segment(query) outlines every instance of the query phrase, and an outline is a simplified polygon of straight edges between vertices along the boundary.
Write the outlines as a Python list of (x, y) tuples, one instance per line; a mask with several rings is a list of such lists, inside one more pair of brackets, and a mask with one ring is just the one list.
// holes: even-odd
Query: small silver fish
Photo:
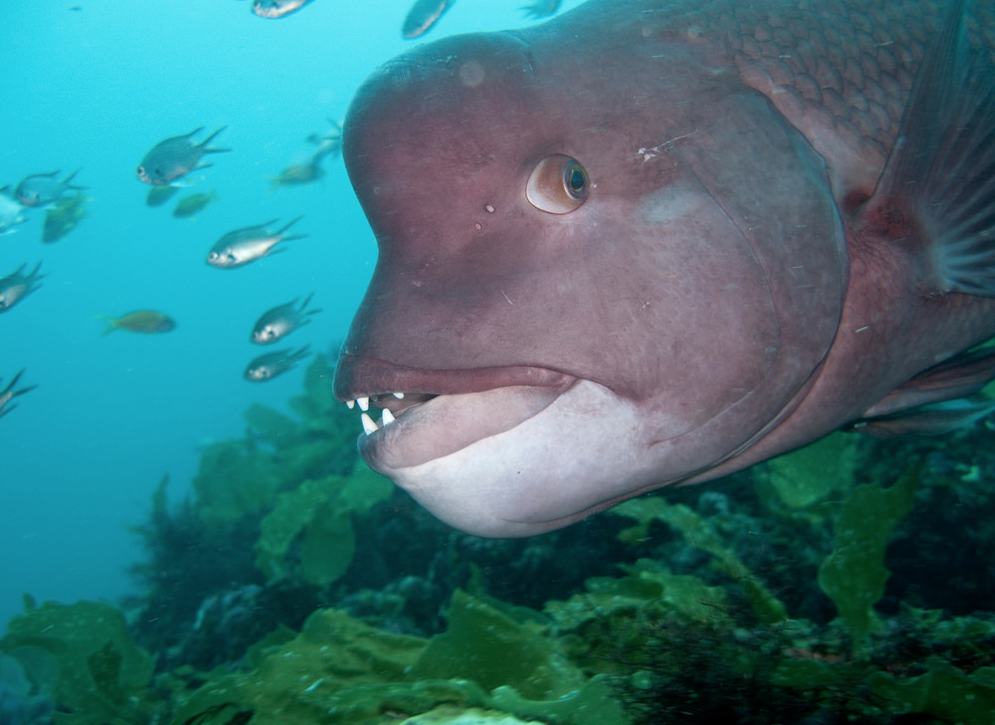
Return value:
[(300, 9), (312, 0), (254, 0), (251, 9), (253, 13), (260, 17), (272, 19), (276, 19), (284, 17)]
[(411, 39), (419, 37), (426, 33), (454, 3), (454, 0), (417, 0), (409, 12), (402, 27), (402, 36), (406, 39)]
[(272, 251), (272, 247), (280, 242), (304, 238), (306, 234), (283, 237), (286, 230), (304, 216), (299, 216), (277, 231), (270, 231), (267, 227), (278, 220), (271, 220), (263, 224), (232, 231), (221, 237), (212, 247), (206, 260), (209, 265), (221, 269), (233, 269), (283, 250)]
[(40, 261), (28, 276), (21, 274), (26, 265), (22, 264), (14, 273), (0, 280), (0, 312), (6, 312), (21, 300), (41, 286), (38, 281), (47, 275), (38, 274), (41, 263)]
[(69, 182), (80, 172), (78, 170), (61, 181), (57, 181), (56, 176), (61, 172), (57, 171), (45, 174), (36, 174), (28, 176), (19, 183), (15, 192), (16, 200), (26, 207), (38, 207), (45, 206), (59, 200), (67, 190), (84, 190), (88, 187), (73, 185)]
[[(7, 407), (7, 404), (14, 398), (30, 391), (37, 387), (37, 385), (28, 386), (14, 391), (14, 387), (25, 370), (24, 368), (15, 375), (11, 381), (0, 393), (0, 417), (2, 417), (17, 407), (16, 404)], [(1, 383), (3, 378), (0, 378)]]
[(311, 321), (309, 317), (322, 311), (321, 309), (305, 310), (313, 296), (312, 292), (297, 309), (295, 306), (299, 297), (290, 302), (273, 308), (263, 314), (254, 325), (250, 338), (252, 343), (261, 344), (269, 344), (274, 343), (288, 335), (295, 330), (307, 324)]
[(294, 368), (296, 364), (308, 356), (310, 345), (306, 345), (295, 352), (289, 348), (258, 356), (250, 362), (243, 374), (244, 379), (254, 382), (263, 382), (276, 377)]
[(18, 224), (25, 222), (26, 218), (20, 213), (25, 209), (22, 205), (7, 194), (9, 186), (5, 186), (0, 189), (0, 236), (12, 233), (17, 230), (12, 228)]
[(164, 186), (193, 171), (210, 167), (212, 164), (197, 164), (204, 154), (229, 152), (231, 149), (217, 148), (208, 148), (207, 144), (228, 127), (224, 125), (199, 144), (192, 142), (191, 137), (203, 130), (202, 126), (186, 135), (169, 138), (158, 143), (145, 155), (136, 171), (139, 181), (156, 186)]

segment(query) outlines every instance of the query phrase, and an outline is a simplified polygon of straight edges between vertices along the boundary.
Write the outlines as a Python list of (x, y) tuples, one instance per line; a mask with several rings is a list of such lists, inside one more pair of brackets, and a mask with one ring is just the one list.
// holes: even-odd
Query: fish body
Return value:
[(165, 186), (193, 171), (210, 167), (211, 164), (198, 164), (205, 154), (229, 152), (231, 149), (209, 148), (208, 144), (227, 127), (223, 125), (200, 144), (193, 142), (192, 137), (201, 131), (203, 127), (198, 128), (186, 135), (169, 138), (158, 143), (145, 155), (136, 171), (137, 178), (142, 182), (155, 186)]
[(24, 207), (42, 207), (57, 201), (61, 198), (66, 191), (73, 190), (85, 190), (86, 187), (71, 184), (72, 179), (80, 172), (78, 170), (61, 181), (56, 178), (60, 172), (56, 171), (45, 174), (36, 174), (28, 176), (19, 183), (15, 192), (15, 197)]
[(264, 382), (272, 379), (296, 367), (297, 363), (309, 356), (309, 344), (293, 352), (290, 348), (260, 355), (252, 360), (244, 371), (243, 376), (246, 380), (253, 382)]
[(116, 330), (123, 330), (134, 332), (143, 333), (147, 335), (165, 333), (174, 330), (176, 326), (175, 321), (165, 314), (154, 310), (138, 310), (116, 318), (101, 316), (108, 325), (102, 335), (106, 335)]
[(407, 39), (414, 39), (427, 33), (449, 8), (454, 4), (454, 0), (417, 0), (406, 17), (402, 27), (402, 36)]
[(308, 235), (283, 236), (287, 229), (303, 217), (297, 217), (277, 231), (270, 231), (268, 227), (276, 221), (275, 219), (260, 225), (244, 228), (227, 233), (214, 244), (207, 257), (207, 264), (220, 269), (234, 269), (266, 256), (279, 252), (272, 249), (279, 242), (303, 238)]
[(15, 226), (26, 221), (26, 217), (22, 214), (24, 207), (13, 198), (6, 193), (9, 187), (0, 188), (0, 236), (16, 231)]
[(146, 198), (146, 204), (150, 207), (158, 207), (163, 205), (170, 199), (180, 190), (179, 186), (170, 184), (163, 186), (153, 186), (149, 191)]
[(311, 2), (311, 0), (254, 0), (251, 6), (252, 12), (260, 17), (271, 19), (275, 19), (282, 18), (300, 9)]
[(81, 220), (89, 216), (85, 210), (86, 203), (93, 200), (79, 192), (75, 196), (66, 198), (60, 200), (46, 211), (43, 227), (42, 238), (43, 243), (53, 243), (63, 238), (73, 230)]
[[(25, 370), (21, 369), (13, 378), (10, 382), (0, 393), (0, 418), (11, 412), (17, 405), (8, 405), (14, 398), (24, 394), (36, 388), (38, 385), (34, 385), (15, 390), (14, 389)], [(0, 378), (1, 383), (3, 378)]]
[(654, 487), (712, 479), (807, 444), (844, 425), (873, 430), (875, 418), (930, 421), (932, 404), (973, 394), (995, 375), (991, 349), (970, 350), (995, 334), (995, 80), (990, 3), (841, 2), (594, 0), (541, 25), (511, 33), (460, 35), (415, 48), (381, 68), (357, 90), (344, 124), (343, 158), (379, 244), (378, 264), (341, 352), (334, 381), (337, 398), (386, 409), (381, 423), (366, 414), (359, 449), (370, 466), (394, 480), (442, 520), (480, 536), (522, 536), (555, 529)]
[(311, 321), (310, 316), (321, 312), (321, 309), (306, 310), (307, 306), (314, 294), (308, 296), (300, 306), (296, 306), (298, 299), (294, 299), (290, 302), (273, 308), (264, 313), (256, 322), (250, 336), (251, 342), (258, 344), (273, 344)]
[(41, 286), (39, 282), (46, 275), (38, 273), (42, 262), (39, 262), (27, 276), (22, 273), (26, 265), (22, 264), (15, 272), (0, 280), (0, 313), (7, 311)]
[(271, 191), (284, 186), (297, 186), (312, 183), (324, 176), (324, 172), (317, 161), (313, 159), (307, 164), (289, 166), (277, 177), (269, 177), (271, 184)]
[(214, 188), (210, 192), (202, 193), (196, 193), (185, 197), (179, 200), (173, 212), (173, 216), (179, 218), (190, 218), (207, 207), (211, 203), (219, 200), (215, 193)]

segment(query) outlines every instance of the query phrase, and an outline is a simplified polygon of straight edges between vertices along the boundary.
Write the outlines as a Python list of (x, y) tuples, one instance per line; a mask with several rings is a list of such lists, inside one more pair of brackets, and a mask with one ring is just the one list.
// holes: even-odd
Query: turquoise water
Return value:
[[(378, 64), (413, 46), (399, 34), (410, 0), (363, 2), (320, 0), (281, 20), (260, 19), (238, 0), (85, 0), (68, 2), (7, 3), (0, 57), (5, 77), (0, 98), (4, 132), (0, 147), (0, 184), (14, 187), (26, 175), (61, 170), (60, 179), (80, 168), (74, 182), (87, 187), (89, 218), (55, 244), (42, 244), (43, 210), (27, 210), (28, 221), (0, 239), (0, 278), (42, 260), (43, 287), (0, 317), (0, 375), (5, 383), (23, 367), (22, 386), (38, 385), (0, 425), (0, 623), (21, 610), (22, 592), (41, 600), (117, 599), (135, 586), (124, 570), (143, 556), (137, 539), (126, 527), (146, 521), (152, 491), (168, 473), (172, 498), (184, 497), (204, 444), (244, 434), (242, 411), (255, 401), (279, 408), (300, 391), (304, 366), (264, 385), (241, 379), (248, 360), (268, 350), (248, 343), (252, 324), (265, 310), (311, 292), (324, 312), (278, 347), (307, 345), (328, 352), (342, 339), (377, 259), (375, 245), (339, 158), (324, 160), (325, 178), (311, 185), (270, 190), (269, 177), (306, 160), (313, 148), (305, 139), (343, 117), (355, 88)], [(233, 150), (206, 158), (215, 165), (185, 178), (195, 184), (158, 209), (144, 203), (150, 187), (137, 181), (134, 168), (156, 142), (205, 126), (198, 139), (227, 124), (212, 145)], [(203, 262), (212, 243), (232, 229), (304, 214), (294, 230), (309, 237), (288, 243), (286, 251), (237, 270), (217, 271)], [(454, 33), (527, 25), (515, 0), (460, 0), (426, 39)], [(104, 337), (101, 315), (118, 316), (137, 309), (160, 309), (178, 322), (176, 331), (150, 336), (120, 331)], [(171, 217), (177, 198), (214, 189), (220, 200), (190, 220)]]

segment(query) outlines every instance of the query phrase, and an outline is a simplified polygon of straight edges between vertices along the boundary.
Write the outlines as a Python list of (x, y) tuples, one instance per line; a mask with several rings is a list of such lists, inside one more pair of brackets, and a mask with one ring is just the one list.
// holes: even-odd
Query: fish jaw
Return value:
[[(497, 537), (529, 536), (563, 526), (605, 505), (606, 498), (622, 496), (636, 474), (646, 478), (647, 470), (637, 470), (646, 457), (646, 441), (640, 439), (641, 425), (636, 407), (593, 382), (571, 380), (554, 387), (515, 386), (468, 394), (440, 396), (400, 412), (392, 422), (360, 437), (359, 450), (370, 467), (395, 481), (438, 518), (473, 535)], [(622, 483), (616, 492), (606, 491), (602, 483), (608, 478)], [(477, 440), (466, 440), (482, 421), (487, 429)], [(554, 451), (570, 448), (569, 460), (559, 460)]]

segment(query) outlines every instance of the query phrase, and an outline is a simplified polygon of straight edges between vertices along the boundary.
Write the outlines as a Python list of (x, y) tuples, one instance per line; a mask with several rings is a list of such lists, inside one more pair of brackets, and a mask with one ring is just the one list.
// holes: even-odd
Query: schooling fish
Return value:
[(63, 238), (76, 228), (79, 222), (89, 216), (85, 210), (86, 203), (93, 200), (79, 192), (75, 196), (62, 199), (46, 210), (41, 241), (45, 243), (53, 243)]
[(197, 144), (190, 139), (204, 128), (200, 127), (186, 135), (169, 138), (158, 143), (145, 155), (136, 171), (137, 178), (142, 182), (156, 186), (164, 186), (193, 171), (210, 167), (212, 164), (197, 164), (205, 154), (229, 152), (231, 149), (217, 148), (208, 148), (207, 144), (227, 127), (222, 126), (201, 143)]
[(61, 172), (57, 171), (46, 174), (36, 174), (28, 176), (19, 183), (15, 192), (15, 197), (24, 207), (38, 207), (45, 206), (59, 200), (67, 190), (84, 190), (88, 187), (72, 185), (71, 181), (79, 172), (78, 170), (61, 181), (55, 178)]
[(244, 228), (227, 233), (214, 244), (207, 257), (207, 264), (220, 269), (234, 269), (266, 256), (277, 253), (283, 249), (272, 251), (272, 247), (282, 241), (289, 241), (304, 238), (306, 234), (283, 237), (285, 231), (304, 216), (299, 216), (277, 231), (269, 231), (268, 226), (278, 220), (274, 219), (261, 225)]
[(309, 184), (321, 178), (325, 174), (319, 163), (312, 158), (308, 164), (294, 165), (288, 167), (277, 177), (268, 177), (271, 183), (271, 192), (282, 186), (295, 186)]
[(163, 186), (153, 186), (149, 191), (147, 195), (146, 202), (147, 206), (152, 207), (158, 207), (163, 205), (177, 193), (181, 188), (177, 185), (167, 185)]
[(215, 193), (214, 188), (210, 192), (202, 193), (196, 193), (185, 197), (179, 200), (173, 212), (173, 216), (179, 218), (190, 218), (207, 207), (211, 203), (219, 200)]
[(41, 286), (38, 281), (47, 275), (38, 273), (41, 265), (40, 261), (27, 276), (21, 274), (26, 265), (22, 264), (14, 273), (0, 280), (0, 313), (5, 312)]
[(0, 236), (12, 233), (17, 230), (13, 227), (28, 220), (21, 213), (24, 208), (21, 204), (8, 195), (7, 191), (10, 186), (5, 186), (0, 189)]
[(402, 27), (402, 36), (407, 39), (412, 39), (424, 35), (454, 3), (454, 0), (417, 0), (409, 12)]
[(288, 335), (295, 330), (311, 322), (309, 316), (322, 312), (321, 308), (304, 311), (313, 296), (313, 292), (304, 301), (299, 308), (295, 307), (299, 297), (290, 302), (273, 308), (264, 313), (256, 322), (251, 333), (251, 342), (258, 344), (269, 344), (274, 343)]
[(102, 335), (106, 335), (118, 329), (134, 332), (140, 332), (148, 335), (168, 332), (174, 330), (176, 326), (175, 321), (162, 312), (151, 310), (141, 310), (128, 313), (118, 318), (98, 316), (109, 324)]
[[(25, 370), (23, 368), (15, 375), (11, 381), (0, 393), (0, 417), (2, 417), (10, 412), (18, 406), (16, 404), (8, 406), (11, 400), (16, 397), (24, 394), (36, 388), (37, 384), (14, 391), (14, 387)], [(3, 378), (0, 378), (1, 383)]]
[(244, 379), (254, 382), (264, 382), (293, 369), (297, 363), (306, 358), (309, 354), (310, 345), (306, 345), (295, 352), (289, 348), (261, 355), (253, 359), (249, 364), (243, 374)]
[(260, 17), (272, 19), (282, 18), (300, 9), (311, 2), (313, 0), (254, 0), (251, 7), (252, 12)]
[(418, 47), (383, 66), (358, 89), (344, 126), (344, 162), (379, 244), (380, 259), (342, 350), (334, 381), (338, 398), (384, 408), (383, 422), (366, 417), (359, 450), (368, 462), (453, 526), (480, 535), (516, 537), (558, 528), (652, 488), (712, 479), (799, 447), (849, 423), (872, 429), (878, 416), (931, 419), (933, 403), (971, 395), (995, 376), (993, 348), (968, 352), (995, 333), (995, 41), (990, 2), (713, 0), (593, 0), (545, 24), (514, 32), (462, 35)]

